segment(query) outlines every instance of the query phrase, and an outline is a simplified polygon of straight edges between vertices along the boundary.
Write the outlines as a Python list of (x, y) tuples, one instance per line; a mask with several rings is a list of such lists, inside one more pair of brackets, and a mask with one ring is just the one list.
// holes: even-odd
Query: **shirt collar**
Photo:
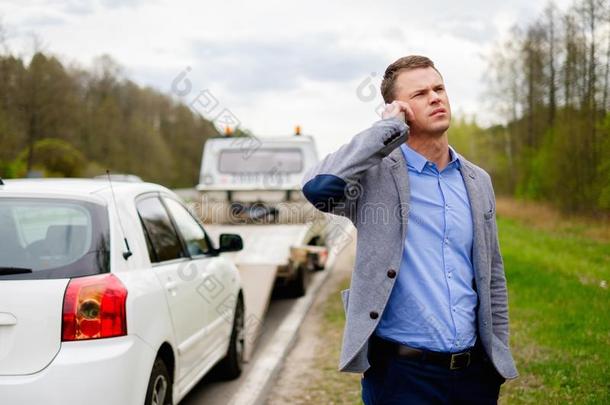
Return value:
[[(407, 165), (415, 170), (420, 173), (422, 172), (428, 162), (428, 160), (422, 155), (410, 147), (407, 143), (402, 143), (401, 148), (402, 152), (407, 162)], [(459, 168), (461, 163), (458, 155), (456, 151), (449, 145), (450, 161), (447, 167), (450, 167), (454, 165)]]

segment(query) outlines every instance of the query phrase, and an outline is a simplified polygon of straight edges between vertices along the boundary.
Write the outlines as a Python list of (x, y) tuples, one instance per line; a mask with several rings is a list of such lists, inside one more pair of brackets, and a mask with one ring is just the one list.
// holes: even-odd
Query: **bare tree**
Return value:
[(556, 24), (557, 8), (554, 2), (551, 1), (546, 8), (544, 13), (547, 33), (548, 53), (547, 57), (548, 59), (549, 79), (548, 77), (549, 91), (548, 103), (549, 113), (548, 124), (550, 128), (554, 125), (557, 107), (557, 102), (556, 89), (557, 85), (556, 80), (556, 29)]

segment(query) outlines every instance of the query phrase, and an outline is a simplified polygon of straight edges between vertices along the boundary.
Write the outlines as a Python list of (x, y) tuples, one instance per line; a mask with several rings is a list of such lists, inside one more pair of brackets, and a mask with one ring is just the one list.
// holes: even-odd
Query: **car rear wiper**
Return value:
[(32, 273), (33, 271), (34, 270), (28, 268), (10, 267), (0, 267), (0, 275), (22, 274), (28, 273)]

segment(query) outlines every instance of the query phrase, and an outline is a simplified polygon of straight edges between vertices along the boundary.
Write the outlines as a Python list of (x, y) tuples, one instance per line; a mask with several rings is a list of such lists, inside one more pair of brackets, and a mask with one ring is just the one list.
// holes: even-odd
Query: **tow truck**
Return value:
[[(293, 135), (263, 138), (252, 136), (234, 136), (229, 128), (225, 128), (225, 135), (208, 139), (204, 145), (199, 183), (196, 187), (201, 197), (198, 211), (210, 234), (232, 233), (239, 234), (244, 241), (245, 248), (232, 258), (239, 268), (266, 268), (272, 283), (267, 291), (285, 297), (298, 297), (305, 295), (311, 272), (324, 270), (329, 257), (328, 238), (328, 217), (314, 209), (301, 193), (300, 183), (306, 171), (319, 161), (314, 139), (310, 136), (301, 134), (301, 129), (297, 126)], [(262, 271), (259, 283), (264, 283)]]

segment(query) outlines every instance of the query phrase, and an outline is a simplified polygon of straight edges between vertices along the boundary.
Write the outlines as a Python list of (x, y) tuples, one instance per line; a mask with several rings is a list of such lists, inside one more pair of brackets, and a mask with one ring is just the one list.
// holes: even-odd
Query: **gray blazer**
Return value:
[[(372, 127), (358, 134), (348, 143), (322, 160), (306, 174), (303, 180), (303, 194), (318, 210), (348, 217), (357, 229), (357, 253), (350, 289), (342, 291), (346, 320), (339, 366), (340, 371), (361, 373), (370, 367), (367, 357), (368, 339), (375, 330), (386, 305), (400, 269), (403, 247), (408, 225), (409, 202), (410, 198), (409, 181), (405, 158), (399, 147), (408, 138), (408, 127), (400, 120), (393, 118), (376, 122)], [(509, 326), (506, 282), (501, 254), (499, 248), (495, 215), (495, 199), (490, 176), (483, 170), (460, 156), (461, 171), (470, 201), (474, 226), (474, 236), (472, 256), (478, 300), (477, 315), (479, 337), (486, 352), (501, 375), (508, 380), (518, 375), (509, 346)]]

